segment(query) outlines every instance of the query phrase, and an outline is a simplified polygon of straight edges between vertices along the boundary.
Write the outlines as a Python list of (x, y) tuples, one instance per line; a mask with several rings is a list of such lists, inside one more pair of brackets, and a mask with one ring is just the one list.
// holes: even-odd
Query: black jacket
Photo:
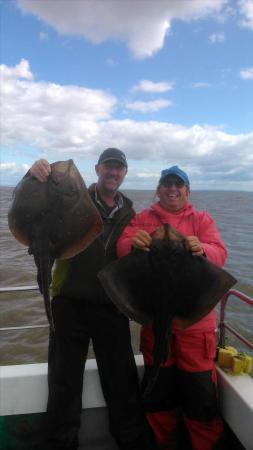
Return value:
[(97, 277), (97, 273), (107, 264), (117, 258), (116, 251), (116, 243), (124, 228), (129, 222), (135, 214), (132, 204), (132, 201), (121, 193), (123, 200), (123, 206), (115, 213), (111, 219), (107, 219), (99, 205), (95, 199), (95, 184), (89, 187), (89, 192), (94, 203), (100, 213), (106, 228), (106, 237), (100, 236), (84, 251), (74, 257), (67, 260), (57, 260), (53, 276), (52, 287), (52, 292), (53, 296), (59, 295), (75, 299), (75, 298), (93, 302), (106, 303), (110, 301), (103, 290)]

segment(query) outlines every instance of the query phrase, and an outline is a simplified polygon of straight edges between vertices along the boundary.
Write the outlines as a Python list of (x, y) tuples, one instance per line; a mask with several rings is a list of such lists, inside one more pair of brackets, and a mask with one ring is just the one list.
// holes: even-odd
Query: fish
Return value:
[(129, 318), (143, 325), (152, 324), (154, 336), (153, 357), (153, 365), (148, 384), (144, 393), (144, 398), (151, 392), (156, 381), (161, 363), (165, 362), (168, 357), (168, 341), (171, 331), (172, 322), (175, 318), (180, 327), (184, 329), (195, 323), (210, 312), (224, 295), (237, 281), (230, 273), (214, 264), (204, 256), (195, 256), (187, 249), (185, 237), (167, 223), (155, 230), (152, 236), (152, 241), (149, 253), (136, 248), (132, 250), (130, 254), (112, 262), (99, 272), (98, 277), (107, 294), (119, 310)]
[(84, 181), (73, 160), (58, 161), (50, 165), (52, 170), (45, 184), (39, 181), (28, 172), (14, 189), (11, 203), (8, 213), (8, 224), (11, 232), (18, 242), (28, 247), (28, 253), (33, 255), (37, 270), (37, 280), (40, 291), (43, 296), (45, 308), (50, 330), (54, 331), (54, 325), (51, 306), (50, 295), (51, 272), (55, 259), (66, 259), (71, 258), (87, 248), (102, 232), (103, 226), (101, 217), (90, 197)]

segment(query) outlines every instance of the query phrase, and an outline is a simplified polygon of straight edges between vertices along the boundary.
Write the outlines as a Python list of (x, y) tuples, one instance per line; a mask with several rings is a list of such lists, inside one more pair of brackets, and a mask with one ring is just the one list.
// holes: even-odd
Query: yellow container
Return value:
[(253, 358), (249, 356), (246, 355), (244, 359), (244, 365), (243, 370), (245, 373), (250, 374), (252, 372), (253, 364)]
[(244, 364), (244, 357), (240, 356), (233, 356), (232, 359), (232, 364), (231, 369), (233, 374), (235, 375), (239, 375), (243, 372)]
[(238, 375), (243, 373), (251, 374), (253, 367), (253, 358), (244, 352), (238, 352), (233, 346), (227, 346), (223, 348), (219, 348), (218, 353), (218, 363), (221, 368), (226, 369), (230, 369), (233, 375)]
[(237, 349), (231, 346), (225, 346), (225, 349), (230, 350), (228, 351), (232, 352), (233, 355), (237, 355), (238, 353)]
[(220, 348), (218, 355), (218, 363), (221, 368), (227, 368), (227, 369), (231, 368), (232, 361), (233, 355), (232, 351), (227, 349), (228, 348)]

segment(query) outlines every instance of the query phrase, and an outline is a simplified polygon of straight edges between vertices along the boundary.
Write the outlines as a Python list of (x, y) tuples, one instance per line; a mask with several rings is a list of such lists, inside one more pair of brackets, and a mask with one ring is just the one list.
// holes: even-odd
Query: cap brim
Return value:
[(125, 167), (127, 168), (127, 163), (121, 159), (119, 158), (114, 157), (110, 158), (107, 158), (100, 162), (99, 163), (99, 164), (103, 164), (110, 161), (115, 161), (120, 163)]
[(166, 178), (171, 176), (179, 178), (186, 186), (189, 186), (189, 182), (188, 184), (180, 175), (174, 173), (170, 173), (160, 178), (160, 183), (164, 181)]

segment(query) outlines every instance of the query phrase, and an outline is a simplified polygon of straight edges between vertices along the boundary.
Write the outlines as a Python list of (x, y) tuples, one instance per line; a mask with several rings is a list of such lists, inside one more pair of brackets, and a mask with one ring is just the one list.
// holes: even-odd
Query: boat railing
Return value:
[(220, 304), (220, 310), (219, 333), (219, 347), (225, 347), (225, 335), (227, 330), (236, 337), (248, 347), (253, 351), (253, 343), (251, 342), (240, 333), (225, 320), (225, 310), (229, 297), (233, 296), (249, 305), (253, 308), (253, 299), (245, 294), (239, 291), (234, 289), (230, 289), (222, 298)]
[[(234, 289), (230, 289), (222, 298), (220, 304), (220, 310), (219, 333), (219, 346), (224, 348), (225, 344), (225, 334), (227, 330), (235, 336), (242, 342), (246, 345), (253, 350), (253, 343), (240, 334), (235, 328), (225, 321), (225, 310), (229, 297), (233, 296), (241, 300), (251, 306), (253, 306), (253, 299), (245, 294), (241, 292)], [(38, 286), (34, 285), (32, 286), (3, 287), (0, 287), (0, 293), (20, 292), (31, 291), (37, 291), (39, 290)], [(27, 325), (7, 327), (0, 327), (0, 331), (22, 330), (29, 329), (48, 328), (48, 324), (41, 324), (39, 325)]]
[[(25, 286), (9, 287), (0, 287), (0, 294), (2, 293), (21, 292), (33, 291), (37, 291), (39, 290), (38, 286), (34, 285), (35, 286), (27, 286), (23, 285)], [(41, 324), (37, 325), (26, 325), (18, 326), (4, 327), (0, 327), (0, 331), (12, 331), (19, 330), (34, 329), (47, 328), (50, 326), (47, 324)]]

